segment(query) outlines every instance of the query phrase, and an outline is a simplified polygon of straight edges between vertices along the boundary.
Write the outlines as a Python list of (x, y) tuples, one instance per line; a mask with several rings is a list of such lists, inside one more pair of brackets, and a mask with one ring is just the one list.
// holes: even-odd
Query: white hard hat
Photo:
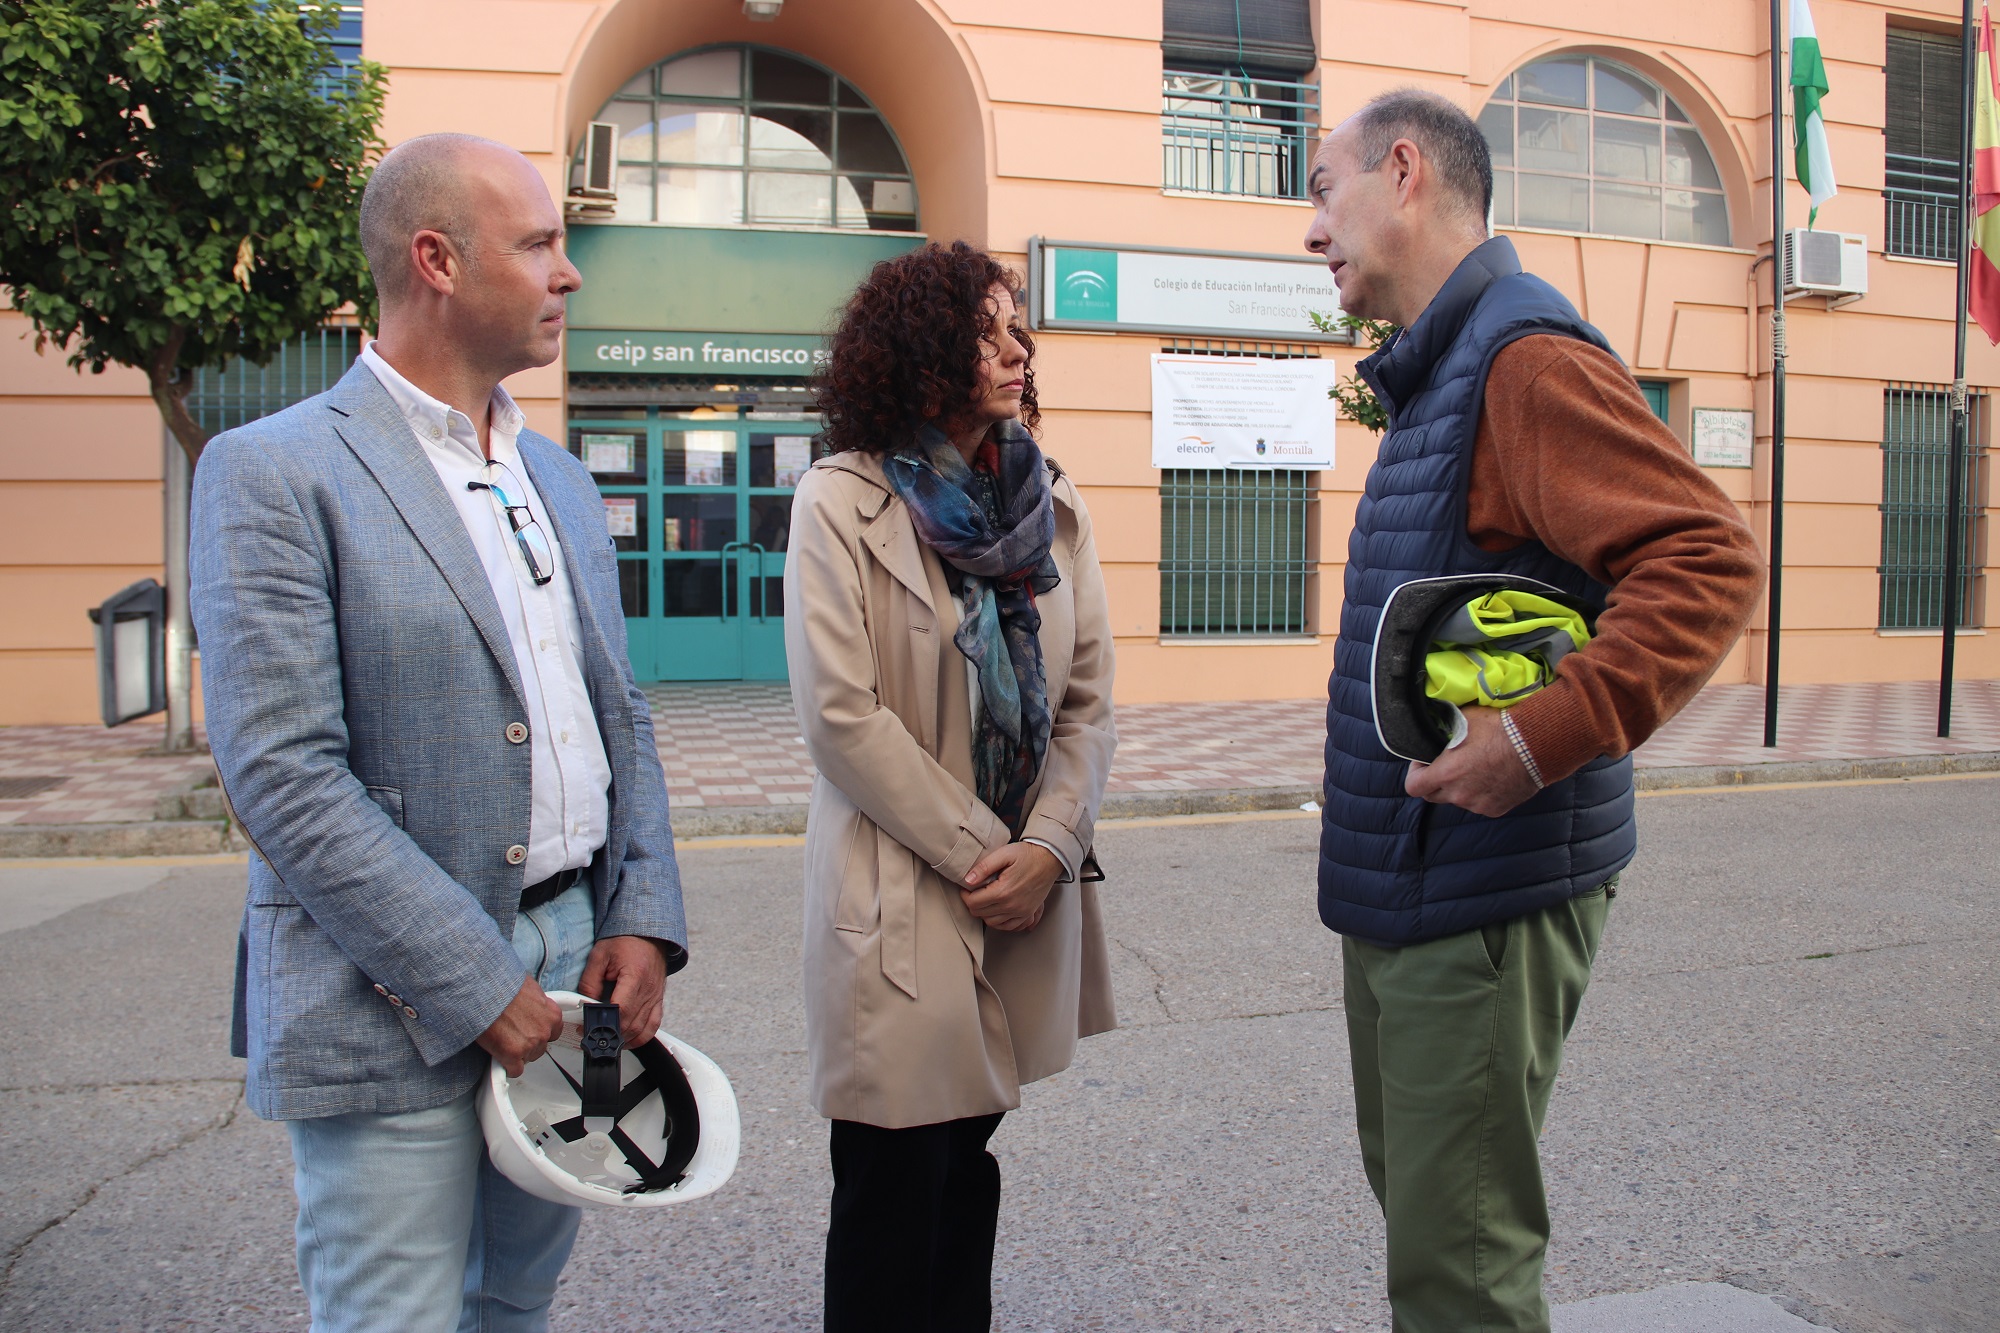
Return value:
[(585, 996), (556, 990), (548, 995), (562, 1010), (564, 1030), (544, 1056), (528, 1064), (519, 1078), (513, 1078), (495, 1061), (479, 1100), (479, 1114), (491, 1161), (511, 1182), (540, 1199), (576, 1207), (655, 1207), (700, 1198), (720, 1188), (734, 1172), (740, 1144), (739, 1110), (727, 1077), (710, 1058), (662, 1030), (641, 1047), (619, 1049), (615, 1031), (595, 1033), (596, 1078), (606, 1079), (616, 1054), (616, 1082), (600, 1081), (590, 1090), (597, 1096), (586, 1117), (586, 1083), (592, 1081), (586, 1055)]

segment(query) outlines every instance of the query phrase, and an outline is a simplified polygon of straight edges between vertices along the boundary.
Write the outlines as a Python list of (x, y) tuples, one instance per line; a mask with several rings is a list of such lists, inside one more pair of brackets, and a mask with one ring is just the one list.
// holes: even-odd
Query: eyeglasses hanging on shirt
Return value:
[(484, 463), (486, 480), (467, 482), (467, 490), (485, 490), (493, 497), (501, 522), (514, 537), (535, 584), (540, 587), (551, 582), (555, 571), (553, 550), (546, 534), (524, 501), (526, 494), (505, 464), (494, 459)]

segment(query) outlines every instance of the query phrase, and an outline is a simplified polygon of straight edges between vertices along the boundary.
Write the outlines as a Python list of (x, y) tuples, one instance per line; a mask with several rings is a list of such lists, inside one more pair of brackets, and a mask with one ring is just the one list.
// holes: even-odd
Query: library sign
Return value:
[(706, 376), (806, 378), (829, 357), (825, 339), (813, 335), (572, 329), (565, 334), (568, 372), (667, 374), (694, 374)]
[(1030, 245), (1031, 316), (1036, 329), (1140, 332), (1290, 342), (1352, 342), (1352, 334), (1319, 332), (1312, 323), (1313, 312), (1335, 319), (1341, 312), (1338, 289), (1323, 260), (1309, 255), (1293, 257), (1163, 249), (1125, 249), (1033, 239)]

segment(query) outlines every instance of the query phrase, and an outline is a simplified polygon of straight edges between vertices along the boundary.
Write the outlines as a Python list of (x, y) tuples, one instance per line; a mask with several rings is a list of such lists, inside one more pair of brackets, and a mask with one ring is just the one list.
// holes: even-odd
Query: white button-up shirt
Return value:
[(461, 517), (501, 611), (525, 696), (531, 758), (532, 809), (523, 884), (534, 885), (565, 869), (586, 867), (607, 838), (610, 767), (580, 663), (581, 628), (573, 588), (555, 529), (519, 455), (518, 439), (526, 420), (504, 388), (496, 388), (489, 405), (490, 458), (503, 464), (521, 494), (509, 498), (527, 506), (548, 540), (555, 567), (553, 581), (538, 587), (493, 494), (467, 485), (491, 477), (473, 422), (464, 414), (423, 392), (398, 373), (370, 344), (360, 355), (404, 416)]

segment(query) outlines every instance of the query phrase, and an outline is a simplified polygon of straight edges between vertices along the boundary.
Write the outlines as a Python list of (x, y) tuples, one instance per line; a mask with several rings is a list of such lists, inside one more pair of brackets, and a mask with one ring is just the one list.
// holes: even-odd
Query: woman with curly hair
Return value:
[(1111, 629), (1090, 520), (1072, 482), (1038, 449), (1031, 339), (1019, 326), (1011, 273), (981, 250), (932, 245), (878, 265), (847, 304), (818, 387), (831, 455), (816, 462), (797, 488), (785, 579), (786, 640), (795, 706), (818, 776), (811, 797), (806, 848), (805, 995), (814, 1107), (830, 1119), (834, 1185), (826, 1262), (826, 1329), (887, 1333), (986, 1330), (1001, 1180), (986, 1144), (1025, 1084), (1068, 1067), (1077, 1039), (1115, 1026), (1090, 847), (1113, 750)]

